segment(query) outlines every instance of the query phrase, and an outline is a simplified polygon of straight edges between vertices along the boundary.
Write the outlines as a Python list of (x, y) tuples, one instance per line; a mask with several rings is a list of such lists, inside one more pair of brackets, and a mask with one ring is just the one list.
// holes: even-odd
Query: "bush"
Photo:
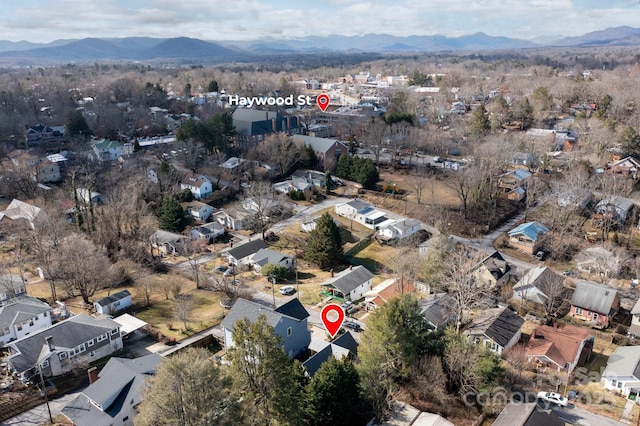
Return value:
[(278, 279), (286, 279), (289, 274), (289, 270), (285, 266), (273, 264), (266, 264), (260, 269), (260, 273), (264, 276), (269, 277), (275, 277)]

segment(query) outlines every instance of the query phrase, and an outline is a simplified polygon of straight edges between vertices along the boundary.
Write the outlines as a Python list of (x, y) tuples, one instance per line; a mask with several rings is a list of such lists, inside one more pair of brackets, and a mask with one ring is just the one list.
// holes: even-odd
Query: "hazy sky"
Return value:
[(384, 33), (402, 36), (409, 35), (434, 35), (458, 36), (481, 31), (489, 35), (525, 38), (560, 35), (573, 36), (610, 27), (626, 25), (640, 27), (640, 0), (371, 0), (367, 1), (327, 0), (127, 0), (2, 0), (2, 17), (0, 21), (0, 40), (46, 42), (62, 38), (143, 36), (162, 37), (186, 36), (208, 40), (249, 40), (267, 37), (281, 38), (312, 35)]

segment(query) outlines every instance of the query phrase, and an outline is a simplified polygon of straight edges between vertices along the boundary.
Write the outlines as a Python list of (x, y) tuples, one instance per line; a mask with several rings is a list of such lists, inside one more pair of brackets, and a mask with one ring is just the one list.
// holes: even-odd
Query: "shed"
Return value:
[(127, 308), (132, 305), (132, 297), (129, 291), (125, 289), (119, 292), (109, 296), (103, 298), (93, 303), (96, 313), (101, 314), (112, 314), (119, 311)]

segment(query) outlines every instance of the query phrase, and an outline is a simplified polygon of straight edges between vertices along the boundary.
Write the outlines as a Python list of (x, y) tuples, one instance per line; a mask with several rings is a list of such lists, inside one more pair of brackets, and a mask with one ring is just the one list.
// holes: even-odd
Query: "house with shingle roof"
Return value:
[(634, 206), (633, 200), (619, 196), (608, 195), (596, 204), (595, 211), (599, 214), (607, 216), (616, 224), (624, 224)]
[(268, 324), (273, 327), (276, 334), (282, 338), (284, 350), (292, 359), (307, 350), (311, 341), (311, 333), (308, 327), (307, 319), (310, 315), (297, 298), (293, 298), (286, 303), (275, 309), (266, 306), (259, 303), (239, 298), (230, 309), (221, 324), (223, 330), (225, 346), (228, 350), (234, 345), (232, 332), (237, 321), (247, 319), (251, 322), (256, 322), (261, 315), (265, 316)]
[(520, 339), (521, 333), (521, 329), (525, 321), (514, 312), (505, 307), (484, 310), (473, 319), (470, 325), (465, 332), (469, 337), (477, 343), (482, 343), (490, 350), (500, 355), (517, 343)]
[(554, 326), (541, 325), (533, 330), (526, 348), (526, 355), (529, 360), (536, 360), (540, 365), (549, 366), (560, 371), (571, 373), (578, 363), (583, 349), (589, 338), (589, 333), (586, 329), (571, 325), (567, 325), (561, 328)]
[(5, 345), (11, 341), (19, 339), (31, 333), (50, 326), (52, 322), (51, 316), (53, 309), (48, 304), (30, 296), (23, 295), (9, 300), (0, 305), (0, 346)]
[(545, 236), (550, 230), (536, 221), (531, 221), (519, 225), (508, 232), (509, 240), (509, 245), (526, 253), (533, 254), (539, 249), (543, 242)]
[(509, 279), (511, 267), (498, 251), (494, 251), (494, 252), (482, 259), (473, 269), (471, 273), (476, 286), (481, 287), (498, 287)]
[(628, 330), (628, 334), (638, 337), (640, 337), (640, 298), (635, 304), (631, 310), (632, 319), (631, 324)]
[(136, 409), (142, 400), (142, 390), (148, 378), (154, 375), (162, 360), (162, 356), (155, 354), (151, 354), (134, 359), (118, 358), (111, 358), (97, 376), (97, 380), (94, 381), (90, 373), (90, 385), (64, 407), (61, 411), (75, 426), (133, 425), (133, 419), (138, 413)]
[(367, 309), (375, 309), (381, 307), (394, 298), (402, 294), (409, 294), (415, 292), (416, 290), (415, 286), (411, 283), (405, 280), (388, 279), (365, 293), (365, 305)]
[(346, 203), (337, 204), (334, 208), (337, 215), (341, 216), (359, 223), (371, 229), (375, 229), (385, 222), (390, 220), (386, 217), (386, 213), (375, 208), (370, 204), (358, 199), (354, 199)]
[(291, 270), (293, 267), (294, 258), (290, 256), (277, 251), (266, 248), (262, 248), (252, 255), (250, 261), (253, 265), (254, 270), (259, 273), (262, 267), (268, 264), (272, 264), (286, 267), (287, 269)]
[(317, 169), (323, 171), (328, 170), (332, 170), (337, 163), (340, 156), (348, 153), (348, 142), (335, 139), (301, 135), (293, 135), (291, 139), (299, 145), (308, 146), (312, 148), (315, 153), (318, 160)]
[(604, 388), (618, 393), (630, 399), (632, 398), (636, 399), (640, 393), (640, 346), (626, 346), (619, 347), (613, 352), (609, 358), (605, 369), (602, 373), (601, 382)]
[(180, 184), (181, 191), (186, 189), (190, 190), (194, 197), (194, 198), (199, 199), (203, 198), (207, 196), (213, 192), (212, 183), (209, 178), (203, 175), (192, 173), (188, 173), (182, 180)]
[(321, 285), (326, 291), (335, 297), (347, 300), (354, 301), (361, 299), (366, 293), (372, 289), (372, 285), (374, 274), (369, 271), (366, 267), (360, 265), (355, 267), (351, 266), (350, 268), (336, 274), (332, 273), (332, 277), (323, 282)]
[(581, 280), (577, 282), (571, 301), (571, 305), (570, 316), (590, 322), (593, 326), (606, 328), (610, 323), (620, 307), (620, 297), (616, 289), (590, 281)]
[(513, 286), (513, 297), (517, 300), (525, 300), (542, 305), (546, 305), (550, 297), (556, 298), (561, 297), (566, 297), (571, 292), (567, 289), (564, 289), (563, 285), (564, 277), (557, 274), (549, 268), (545, 266), (543, 267), (539, 266), (531, 269), (525, 273), (519, 281)]
[(150, 237), (151, 246), (158, 250), (159, 254), (170, 255), (176, 255), (182, 253), (189, 242), (189, 237), (179, 234), (163, 230), (156, 230)]
[(307, 376), (312, 377), (324, 363), (332, 356), (339, 360), (343, 359), (344, 357), (353, 360), (357, 357), (357, 352), (358, 344), (350, 332), (347, 331), (331, 342), (321, 340), (313, 339), (309, 347), (313, 354), (309, 359), (302, 364)]
[(40, 208), (31, 204), (15, 199), (14, 198), (4, 211), (0, 213), (0, 222), (5, 221), (13, 222), (14, 221), (25, 221), (33, 230), (35, 220), (42, 214), (44, 214)]
[(431, 294), (425, 298), (418, 301), (420, 313), (425, 319), (431, 328), (437, 331), (444, 328), (448, 324), (454, 324), (457, 318), (458, 308), (458, 302), (447, 293), (435, 293)]
[(19, 275), (9, 273), (5, 273), (0, 275), (0, 304), (5, 303), (16, 297), (18, 297), (22, 295), (26, 295), (26, 283), (23, 277)]
[(401, 240), (409, 237), (421, 230), (421, 222), (418, 220), (405, 218), (381, 224), (378, 230), (378, 237), (384, 240)]
[(95, 319), (85, 314), (80, 314), (33, 333), (8, 344), (9, 354), (6, 360), (11, 370), (17, 372), (23, 380), (27, 380), (42, 371), (43, 376), (52, 377), (61, 375), (73, 370), (78, 365), (82, 365), (109, 355), (122, 348), (123, 344), (118, 323), (109, 319)]
[(250, 265), (252, 256), (262, 249), (267, 249), (268, 247), (267, 243), (261, 239), (254, 240), (248, 241), (242, 244), (222, 250), (221, 254), (228, 258), (228, 262), (236, 266), (245, 265)]

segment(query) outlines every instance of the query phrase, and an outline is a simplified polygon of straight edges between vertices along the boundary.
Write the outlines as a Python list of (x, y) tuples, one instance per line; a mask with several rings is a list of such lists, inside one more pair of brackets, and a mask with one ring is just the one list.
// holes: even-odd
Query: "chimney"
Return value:
[(554, 330), (557, 330), (558, 326), (557, 322), (554, 322), (553, 326)]
[(55, 348), (52, 342), (52, 336), (49, 336), (45, 337), (45, 342), (47, 343), (49, 351), (52, 352), (56, 349)]
[(272, 130), (274, 133), (277, 132), (277, 123), (275, 118), (271, 120), (272, 122)]
[(93, 384), (94, 382), (98, 380), (98, 371), (96, 366), (89, 368), (87, 371), (89, 382), (89, 384)]
[(334, 275), (334, 271), (332, 268), (330, 271), (330, 275), (333, 279)]
[(353, 270), (353, 265), (350, 265), (349, 270)]
[(535, 329), (533, 329), (531, 335), (531, 339), (535, 339), (536, 337)]

